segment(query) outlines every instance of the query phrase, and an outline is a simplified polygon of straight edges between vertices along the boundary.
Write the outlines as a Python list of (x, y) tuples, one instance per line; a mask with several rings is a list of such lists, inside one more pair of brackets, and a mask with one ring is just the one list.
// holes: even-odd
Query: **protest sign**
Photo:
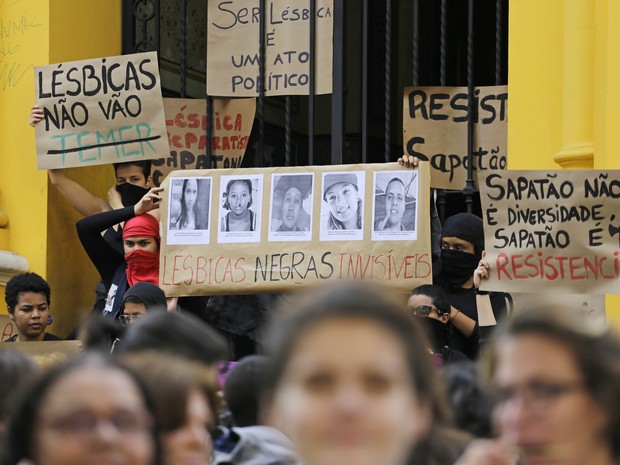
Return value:
[(491, 266), (490, 279), (482, 281), (485, 289), (506, 291), (596, 294), (620, 294), (620, 215), (617, 208), (617, 200), (620, 196), (620, 171), (577, 170), (555, 171), (514, 171), (488, 174), (480, 184), (481, 201), (484, 214), (486, 256)]
[[(404, 90), (403, 123), (403, 148), (405, 154), (417, 156), (421, 160), (431, 162), (431, 187), (458, 190), (465, 188), (468, 162), (467, 153), (468, 95), (466, 87), (411, 87)], [(474, 182), (478, 182), (476, 173), (483, 174), (491, 170), (502, 170), (507, 168), (507, 107), (508, 101), (507, 86), (476, 87), (474, 94), (474, 140), (472, 156), (474, 172)]]
[[(217, 96), (256, 97), (259, 93), (259, 45), (261, 12), (265, 21), (265, 95), (308, 95), (310, 90), (310, 18), (312, 14), (309, 1), (281, 0), (266, 0), (264, 12), (260, 11), (260, 0), (215, 0), (208, 2), (207, 49), (207, 94)], [(315, 94), (331, 93), (332, 81), (333, 0), (316, 0), (315, 21)]]
[(17, 329), (13, 321), (6, 315), (0, 315), (0, 342), (4, 341), (8, 339), (17, 333)]
[[(404, 294), (414, 287), (432, 281), (429, 209), (429, 166), (423, 162), (417, 170), (406, 169), (395, 163), (382, 164), (215, 170), (175, 171), (162, 183), (166, 193), (161, 208), (162, 234), (159, 284), (169, 296), (229, 294), (294, 291), (323, 281), (339, 279), (360, 279), (377, 281)], [(206, 209), (197, 198), (210, 199)]]
[(169, 154), (159, 78), (157, 54), (153, 52), (62, 63), (35, 68), (35, 97), (37, 105), (44, 109), (44, 120), (35, 126), (38, 165), (39, 169), (75, 167), (159, 158)]
[(253, 124), (256, 103), (256, 99), (214, 99), (214, 112), (212, 147), (212, 155), (210, 159), (206, 156), (207, 134), (207, 122), (206, 101), (197, 99), (182, 99), (164, 98), (163, 101), (170, 153), (169, 157), (152, 160), (152, 174), (154, 182), (158, 187), (168, 173), (174, 170), (185, 169), (240, 168), (249, 139)]
[(40, 356), (46, 357), (51, 360), (55, 360), (62, 361), (68, 357), (76, 355), (82, 351), (82, 342), (78, 340), (62, 340), (58, 341), (19, 342), (11, 343), (11, 348), (32, 356), (36, 359)]

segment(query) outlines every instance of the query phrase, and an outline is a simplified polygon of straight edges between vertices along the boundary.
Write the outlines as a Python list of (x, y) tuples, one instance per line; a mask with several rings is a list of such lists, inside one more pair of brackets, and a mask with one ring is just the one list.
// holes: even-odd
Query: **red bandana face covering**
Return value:
[(158, 285), (159, 271), (159, 253), (150, 252), (139, 249), (137, 249), (124, 256), (127, 263), (126, 275), (129, 286), (131, 286), (139, 282), (147, 282)]
[[(126, 275), (129, 286), (139, 282), (147, 282), (158, 285), (159, 269), (159, 253), (136, 249), (125, 255), (125, 259), (127, 263)], [(159, 232), (159, 222), (152, 215), (144, 214), (135, 217), (127, 221), (123, 230), (123, 239), (134, 237), (152, 237), (159, 242), (160, 237)]]

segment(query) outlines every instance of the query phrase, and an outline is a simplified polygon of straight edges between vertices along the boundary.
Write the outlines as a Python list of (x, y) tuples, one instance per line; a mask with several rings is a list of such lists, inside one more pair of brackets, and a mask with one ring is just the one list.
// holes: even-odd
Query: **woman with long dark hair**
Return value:
[(193, 178), (188, 178), (183, 181), (181, 200), (181, 211), (177, 219), (173, 222), (174, 228), (181, 230), (189, 230), (202, 229), (199, 218), (198, 187), (198, 180)]

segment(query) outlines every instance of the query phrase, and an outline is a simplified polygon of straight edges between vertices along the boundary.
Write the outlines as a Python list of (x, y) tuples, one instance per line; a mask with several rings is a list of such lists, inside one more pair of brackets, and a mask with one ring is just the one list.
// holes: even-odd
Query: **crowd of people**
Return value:
[[(415, 287), (405, 304), (378, 287), (358, 282), (331, 283), (281, 300), (262, 329), (265, 335), (257, 354), (241, 357), (233, 353), (225, 331), (211, 324), (205, 312), (190, 312), (183, 302), (167, 298), (158, 286), (159, 227), (157, 217), (161, 188), (150, 187), (149, 166), (128, 163), (115, 166), (117, 181), (107, 200), (81, 197), (83, 188), (59, 171), (50, 170), (50, 177), (76, 209), (86, 216), (76, 224), (79, 238), (100, 275), (99, 298), (76, 332), (81, 352), (52, 360), (28, 355), (21, 343), (56, 344), (60, 338), (46, 330), (53, 321), (52, 290), (45, 280), (33, 272), (15, 276), (7, 283), (5, 297), (9, 316), (18, 333), (0, 346), (0, 465), (339, 465), (349, 463), (363, 465), (610, 465), (620, 463), (620, 339), (612, 329), (589, 324), (586, 315), (543, 304), (515, 310), (507, 293), (480, 291), (481, 281), (488, 277), (482, 219), (466, 212), (445, 219), (440, 232), (440, 253), (434, 266), (434, 284)], [(332, 228), (359, 229), (362, 202), (353, 173), (326, 174), (323, 198), (329, 205)], [(252, 230), (252, 183), (245, 179), (232, 179), (226, 186), (225, 231)], [(281, 228), (296, 229), (306, 192), (299, 183), (292, 187), (283, 179), (277, 188), (282, 199)], [(403, 181), (389, 180), (385, 200), (386, 217), (376, 229), (399, 228), (404, 206)], [(196, 185), (186, 182), (181, 190), (184, 208), (176, 221), (180, 230), (195, 221)], [(30, 120), (35, 125), (41, 113), (35, 107)], [(405, 158), (403, 165), (415, 165), (415, 160)]]
[[(147, 312), (103, 344), (95, 329), (112, 321), (108, 319), (93, 320), (82, 338), (83, 351), (51, 366), (42, 364), (8, 344), (0, 346), (0, 455), (3, 465), (77, 465), (81, 464), (140, 465), (275, 464), (338, 465), (343, 463), (401, 465), (615, 464), (620, 458), (620, 395), (620, 338), (611, 330), (588, 324), (584, 315), (561, 308), (523, 308), (499, 324), (476, 363), (464, 358), (446, 357), (431, 320), (445, 327), (450, 310), (445, 307), (446, 295), (430, 285), (413, 291), (407, 310), (381, 290), (364, 283), (337, 283), (287, 299), (270, 324), (265, 351), (231, 363), (225, 338), (194, 315), (160, 309)], [(19, 292), (18, 303), (24, 294), (42, 294), (44, 303), (31, 309), (34, 321), (49, 316), (49, 297), (35, 290)]]

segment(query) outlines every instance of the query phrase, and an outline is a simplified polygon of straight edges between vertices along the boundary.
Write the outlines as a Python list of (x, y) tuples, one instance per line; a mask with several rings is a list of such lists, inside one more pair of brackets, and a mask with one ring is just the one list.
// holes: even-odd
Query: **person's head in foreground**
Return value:
[(50, 321), (50, 311), (51, 291), (49, 285), (39, 274), (28, 272), (13, 276), (8, 282), (5, 289), (5, 300), (9, 317), (15, 324), (17, 332), (16, 342), (43, 341), (46, 328)]
[(213, 446), (211, 433), (217, 425), (218, 412), (217, 407), (217, 390), (212, 377), (204, 371), (200, 364), (167, 354), (154, 351), (141, 353), (125, 354), (121, 359), (121, 363), (129, 368), (144, 382), (154, 402), (154, 418), (157, 432), (162, 448), (163, 465), (206, 465), (210, 463)]
[(260, 397), (262, 392), (265, 376), (268, 371), (270, 360), (264, 355), (257, 354), (243, 357), (236, 366), (232, 368), (227, 377), (223, 388), (226, 404), (231, 413), (233, 420), (235, 426), (246, 427), (260, 424), (261, 420), (259, 411), (260, 403)]
[(158, 448), (147, 394), (139, 381), (129, 371), (106, 358), (95, 355), (86, 355), (65, 363), (45, 373), (32, 387), (16, 410), (7, 431), (3, 461), (4, 465), (17, 465), (21, 460), (37, 465), (156, 465), (158, 461)]
[(518, 313), (502, 327), (486, 356), (487, 375), (493, 383), (495, 392), (494, 420), (501, 442), (519, 456), (521, 464), (550, 464), (567, 465), (619, 463), (620, 457), (620, 341), (617, 335), (609, 330), (594, 329), (583, 317), (579, 318), (567, 308), (558, 309), (540, 308), (536, 310)]
[(367, 285), (340, 283), (336, 286), (314, 289), (298, 302), (289, 306), (296, 314), (284, 317), (272, 327), (270, 354), (273, 360), (265, 382), (265, 424), (278, 428), (293, 441), (305, 465), (400, 465), (406, 462), (414, 446), (431, 431), (434, 416), (443, 417), (445, 413), (435, 401), (437, 382), (423, 332), (418, 325), (394, 304)]
[(25, 391), (36, 378), (39, 372), (39, 369), (35, 361), (30, 355), (14, 350), (10, 344), (5, 344), (0, 347), (0, 383), (0, 452), (2, 449), (1, 445), (8, 422), (12, 415), (12, 413)]
[(130, 352), (135, 353), (155, 350), (178, 356), (201, 363), (211, 375), (214, 382), (217, 378), (217, 363), (227, 358), (228, 346), (222, 336), (215, 330), (194, 315), (174, 312), (150, 312), (135, 323), (127, 327), (122, 339), (115, 347), (114, 354), (121, 355)]
[(324, 178), (323, 195), (324, 201), (328, 204), (330, 211), (330, 216), (328, 222), (328, 228), (334, 230), (353, 230), (362, 228), (362, 200), (359, 195), (358, 183), (357, 176), (352, 173), (341, 172), (343, 173), (336, 173), (326, 174)]

